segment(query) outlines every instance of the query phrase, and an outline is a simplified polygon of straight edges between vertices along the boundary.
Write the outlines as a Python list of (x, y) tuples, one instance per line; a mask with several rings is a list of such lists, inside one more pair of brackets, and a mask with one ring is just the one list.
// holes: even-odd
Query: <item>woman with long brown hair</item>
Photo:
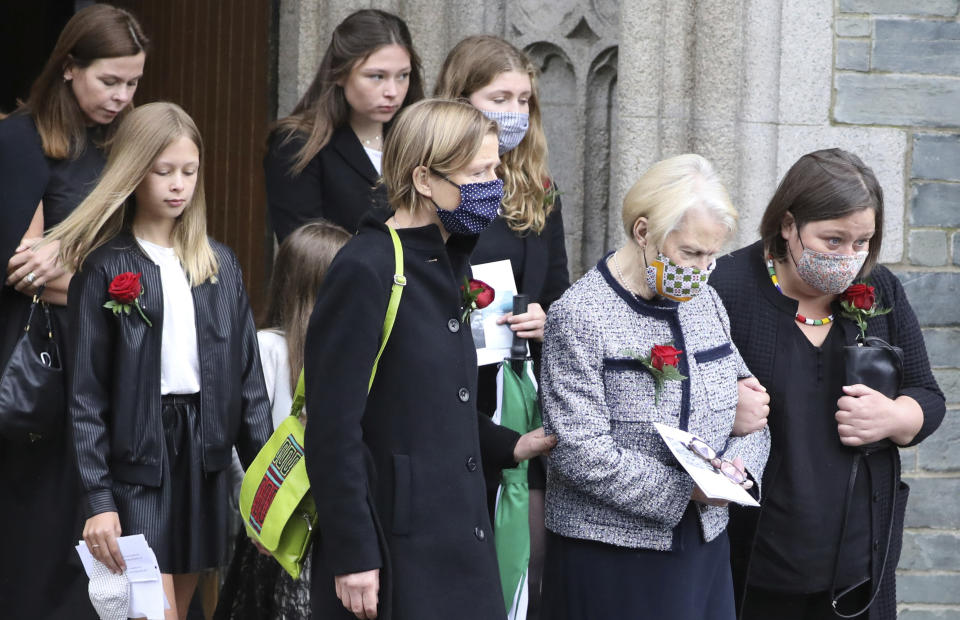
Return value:
[(392, 120), (399, 110), (423, 97), (421, 67), (406, 24), (395, 15), (375, 9), (364, 9), (351, 14), (335, 28), (329, 45), (312, 83), (290, 115), (279, 121), (270, 136), (264, 164), (269, 213), (279, 242), (304, 222), (322, 217), (355, 233), (362, 215), (371, 209), (386, 207), (386, 193), (382, 187), (375, 188), (379, 177), (384, 138)]
[[(0, 360), (4, 365), (26, 322), (32, 294), (42, 292), (43, 299), (53, 304), (54, 333), (59, 339), (70, 276), (57, 262), (57, 244), (34, 248), (44, 231), (66, 218), (88, 193), (106, 161), (103, 146), (129, 108), (143, 71), (148, 42), (136, 20), (126, 11), (104, 4), (95, 4), (76, 13), (65, 26), (41, 74), (34, 83), (27, 100), (0, 124), (0, 184), (3, 188), (3, 202), (0, 208), (0, 258), (7, 263), (6, 281), (0, 293)], [(55, 618), (96, 617), (87, 600), (86, 581), (74, 547), (80, 532), (80, 509), (75, 466), (66, 441), (66, 410), (52, 429), (31, 441), (0, 428), (0, 484), (4, 489), (4, 507), (0, 514), (0, 530), (12, 533), (0, 561), (0, 599), (8, 617)], [(29, 557), (29, 570), (23, 570), (24, 559)]]

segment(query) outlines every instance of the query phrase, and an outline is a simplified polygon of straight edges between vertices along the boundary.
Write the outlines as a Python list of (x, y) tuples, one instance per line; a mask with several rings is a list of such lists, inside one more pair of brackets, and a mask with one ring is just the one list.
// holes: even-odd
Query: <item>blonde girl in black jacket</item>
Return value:
[(82, 537), (95, 558), (117, 573), (126, 568), (115, 539), (120, 535), (143, 534), (157, 556), (170, 609), (165, 617), (185, 619), (199, 571), (218, 565), (226, 548), (228, 475), (234, 444), (246, 467), (270, 434), (270, 407), (263, 380), (254, 325), (237, 259), (228, 248), (207, 238), (202, 173), (202, 143), (194, 122), (180, 107), (167, 103), (153, 103), (135, 109), (118, 129), (102, 178), (84, 202), (48, 236), (59, 241), (62, 263), (76, 273), (69, 288), (69, 413), (88, 517)]

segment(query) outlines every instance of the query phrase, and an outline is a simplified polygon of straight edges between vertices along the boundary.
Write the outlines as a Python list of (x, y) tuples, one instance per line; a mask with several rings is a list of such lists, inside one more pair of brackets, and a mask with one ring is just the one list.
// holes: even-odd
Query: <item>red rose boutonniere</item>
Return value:
[(867, 320), (871, 318), (889, 313), (893, 308), (880, 308), (877, 299), (875, 288), (865, 283), (858, 283), (852, 285), (840, 295), (840, 304), (842, 309), (841, 316), (855, 322), (860, 330), (860, 341), (866, 337)]
[(495, 299), (495, 290), (487, 284), (482, 281), (474, 279), (467, 279), (464, 275), (464, 283), (461, 287), (462, 303), (462, 311), (461, 322), (466, 323), (472, 311), (481, 309), (487, 307)]
[(665, 345), (656, 345), (652, 347), (649, 355), (642, 357), (632, 352), (628, 354), (641, 362), (649, 371), (655, 380), (655, 406), (659, 406), (659, 398), (665, 381), (682, 381), (688, 379), (676, 369), (679, 357), (684, 351), (673, 348), (672, 342)]
[(116, 276), (109, 285), (108, 292), (111, 299), (102, 306), (109, 309), (116, 315), (124, 314), (129, 315), (133, 306), (148, 326), (152, 327), (151, 321), (145, 316), (139, 303), (139, 298), (143, 293), (143, 287), (140, 281), (141, 273), (124, 272)]

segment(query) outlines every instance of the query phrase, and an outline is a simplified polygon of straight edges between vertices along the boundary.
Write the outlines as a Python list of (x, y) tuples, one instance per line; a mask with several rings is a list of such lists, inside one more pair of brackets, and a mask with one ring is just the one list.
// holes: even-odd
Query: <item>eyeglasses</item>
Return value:
[[(747, 480), (746, 475), (737, 468), (731, 461), (719, 458), (716, 452), (704, 441), (697, 437), (692, 437), (690, 441), (686, 444), (686, 447), (736, 484), (741, 484)], [(714, 464), (717, 460), (721, 461), (719, 467)]]

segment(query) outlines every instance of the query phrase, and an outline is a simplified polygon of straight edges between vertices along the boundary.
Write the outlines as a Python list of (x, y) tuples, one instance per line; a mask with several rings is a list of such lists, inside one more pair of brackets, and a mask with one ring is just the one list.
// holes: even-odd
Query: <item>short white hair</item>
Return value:
[(697, 154), (683, 154), (659, 161), (646, 171), (627, 193), (623, 201), (622, 216), (623, 225), (628, 238), (633, 238), (633, 227), (639, 217), (647, 217), (647, 241), (660, 248), (668, 235), (678, 228), (686, 213), (693, 208), (700, 207), (712, 214), (732, 232), (739, 216), (731, 201), (729, 195), (709, 161)]

